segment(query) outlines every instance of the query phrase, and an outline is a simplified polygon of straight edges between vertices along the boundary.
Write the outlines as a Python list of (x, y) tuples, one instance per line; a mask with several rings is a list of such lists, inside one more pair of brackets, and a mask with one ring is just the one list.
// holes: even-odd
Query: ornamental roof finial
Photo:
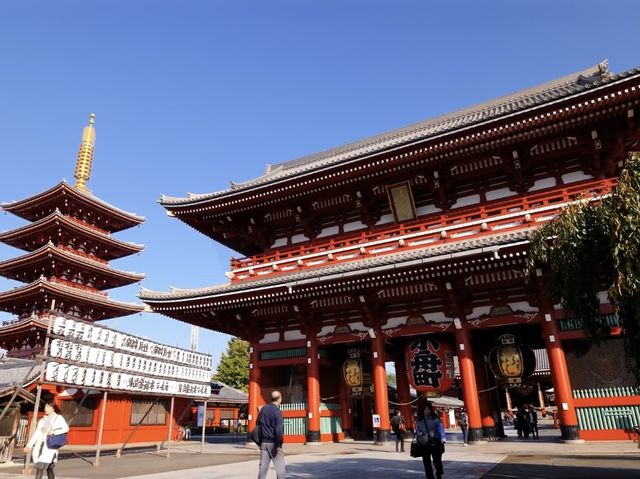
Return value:
[(75, 188), (87, 193), (91, 192), (86, 186), (86, 182), (90, 179), (92, 165), (95, 139), (95, 130), (94, 128), (95, 114), (91, 113), (88, 126), (83, 129), (82, 140), (78, 154), (74, 173), (74, 177), (76, 180)]

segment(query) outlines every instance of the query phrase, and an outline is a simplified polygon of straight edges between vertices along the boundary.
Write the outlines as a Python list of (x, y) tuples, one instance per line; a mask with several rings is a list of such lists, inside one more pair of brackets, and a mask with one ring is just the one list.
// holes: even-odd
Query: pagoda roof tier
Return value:
[(58, 244), (62, 241), (76, 239), (78, 243), (87, 243), (94, 246), (93, 250), (96, 257), (106, 261), (125, 257), (143, 250), (145, 246), (119, 240), (86, 224), (62, 214), (58, 209), (45, 217), (16, 229), (0, 233), (0, 241), (11, 246), (27, 251), (33, 251), (51, 242)]
[(103, 290), (135, 283), (144, 279), (144, 275), (131, 272), (126, 272), (110, 268), (105, 264), (60, 248), (49, 243), (41, 248), (19, 257), (0, 262), (0, 275), (12, 279), (23, 282), (32, 282), (43, 276), (47, 277), (58, 276), (55, 272), (61, 268), (65, 271), (69, 270), (84, 273), (86, 278), (93, 278), (92, 286), (98, 290)]
[(26, 342), (31, 347), (43, 344), (48, 326), (48, 320), (46, 317), (30, 316), (26, 318), (4, 321), (0, 325), (0, 347), (9, 351)]
[(56, 298), (56, 309), (61, 310), (67, 310), (72, 311), (75, 307), (79, 309), (86, 308), (92, 310), (90, 317), (93, 321), (114, 318), (144, 311), (144, 305), (132, 303), (127, 303), (111, 300), (104, 294), (82, 290), (77, 287), (69, 286), (51, 281), (44, 278), (41, 278), (25, 286), (18, 287), (0, 294), (0, 310), (21, 316), (31, 315), (33, 311), (44, 311), (49, 309), (51, 300)]
[(144, 222), (144, 218), (121, 210), (91, 195), (73, 187), (64, 181), (50, 189), (28, 198), (10, 203), (6, 203), (1, 206), (4, 210), (29, 221), (36, 221), (58, 210), (66, 214), (87, 220), (103, 230), (110, 232), (115, 232), (127, 229), (140, 224)]
[[(422, 153), (435, 157), (444, 147), (447, 151), (486, 141), (491, 137), (510, 134), (523, 129), (531, 129), (532, 123), (522, 118), (540, 112), (535, 118), (537, 122), (558, 122), (558, 115), (574, 115), (598, 107), (597, 103), (612, 99), (603, 94), (595, 103), (589, 100), (574, 108), (565, 109), (561, 102), (567, 99), (600, 94), (607, 88), (640, 78), (640, 67), (616, 74), (609, 73), (606, 59), (595, 66), (531, 88), (465, 109), (343, 146), (295, 160), (268, 166), (264, 175), (244, 183), (232, 183), (230, 189), (204, 194), (191, 194), (184, 198), (161, 195), (160, 202), (168, 211), (207, 235), (212, 236), (210, 225), (200, 225), (194, 218), (213, 214), (224, 215), (228, 212), (246, 208), (248, 204), (261, 204), (291, 194), (299, 189), (307, 195), (311, 189), (321, 183), (338, 184), (339, 175), (364, 174), (366, 169), (377, 167), (376, 154), (398, 152), (402, 148), (429, 143)], [(393, 158), (394, 163), (413, 161), (414, 155), (402, 154)], [(510, 120), (509, 124), (494, 128), (495, 122)], [(384, 167), (389, 168), (393, 165), (386, 158)], [(548, 107), (557, 108), (552, 112), (541, 111)], [(453, 140), (463, 134), (467, 136)]]

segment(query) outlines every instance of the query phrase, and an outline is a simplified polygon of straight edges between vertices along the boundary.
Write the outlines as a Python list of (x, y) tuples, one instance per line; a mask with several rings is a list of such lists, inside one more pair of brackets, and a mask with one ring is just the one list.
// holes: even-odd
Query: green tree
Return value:
[(584, 329), (595, 342), (606, 340), (611, 330), (598, 313), (599, 303), (597, 292), (604, 282), (610, 302), (615, 306), (625, 345), (625, 358), (627, 367), (640, 382), (640, 153), (634, 152), (629, 157), (613, 191), (599, 201), (585, 201), (570, 205), (556, 219), (534, 232), (531, 238), (531, 253), (528, 260), (527, 273), (531, 274), (539, 264), (545, 267), (545, 289), (550, 296), (559, 301), (568, 313), (581, 322)]
[(396, 373), (394, 372), (387, 371), (387, 383), (391, 385), (396, 386), (397, 382)]
[(238, 338), (231, 338), (228, 343), (226, 351), (222, 355), (215, 374), (215, 379), (220, 381), (230, 386), (244, 391), (248, 391), (249, 368), (249, 343)]

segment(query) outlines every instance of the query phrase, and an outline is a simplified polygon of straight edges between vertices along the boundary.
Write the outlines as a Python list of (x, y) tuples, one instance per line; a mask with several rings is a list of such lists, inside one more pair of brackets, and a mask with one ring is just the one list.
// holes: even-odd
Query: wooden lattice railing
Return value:
[(232, 281), (238, 281), (259, 276), (278, 274), (324, 265), (332, 262), (349, 261), (395, 252), (445, 243), (522, 228), (548, 221), (554, 217), (559, 209), (571, 202), (582, 198), (593, 199), (609, 192), (616, 183), (616, 178), (590, 181), (516, 198), (492, 201), (479, 206), (466, 207), (447, 214), (432, 214), (418, 221), (381, 228), (322, 242), (313, 242), (297, 247), (291, 247), (247, 258), (231, 260), (231, 270), (228, 274)]

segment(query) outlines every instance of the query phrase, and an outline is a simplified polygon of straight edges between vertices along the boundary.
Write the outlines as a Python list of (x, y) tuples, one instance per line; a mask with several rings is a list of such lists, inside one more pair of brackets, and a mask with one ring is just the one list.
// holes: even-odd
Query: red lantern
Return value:
[(454, 351), (452, 345), (430, 337), (419, 337), (408, 344), (406, 351), (406, 367), (409, 383), (417, 392), (443, 392), (451, 388), (454, 378)]

